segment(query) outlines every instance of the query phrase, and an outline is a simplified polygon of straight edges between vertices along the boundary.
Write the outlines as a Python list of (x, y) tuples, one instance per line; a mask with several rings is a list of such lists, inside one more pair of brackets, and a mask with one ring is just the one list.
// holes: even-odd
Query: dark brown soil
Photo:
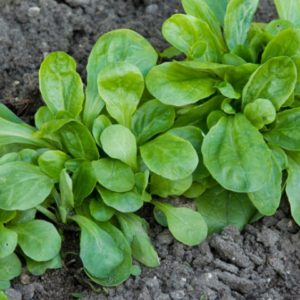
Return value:
[[(186, 247), (174, 241), (168, 231), (151, 222), (152, 239), (161, 258), (161, 267), (154, 269), (143, 268), (140, 276), (130, 279), (118, 288), (108, 289), (91, 288), (90, 284), (82, 273), (78, 261), (78, 256), (72, 252), (77, 252), (78, 237), (73, 234), (66, 235), (65, 249), (67, 253), (64, 267), (60, 270), (50, 271), (38, 278), (24, 273), (8, 292), (10, 299), (63, 300), (74, 299), (79, 296), (83, 299), (146, 300), (193, 299), (197, 300), (212, 299), (228, 300), (235, 299), (264, 300), (300, 299), (300, 230), (291, 220), (288, 210), (284, 204), (275, 216), (266, 218), (253, 225), (249, 225), (241, 235), (235, 228), (227, 227), (221, 235), (215, 235), (198, 247)], [(103, 33), (112, 29), (122, 27), (132, 28), (151, 40), (155, 47), (162, 49), (165, 45), (160, 34), (160, 28), (163, 20), (173, 13), (181, 10), (179, 0), (18, 0), (0, 0), (0, 101), (6, 103), (26, 119), (30, 120), (33, 113), (40, 103), (37, 78), (38, 66), (46, 53), (56, 50), (65, 50), (77, 59), (80, 73), (85, 76), (84, 70), (88, 54), (97, 37)], [(263, 0), (256, 20), (268, 21), (275, 16), (271, 0)]]

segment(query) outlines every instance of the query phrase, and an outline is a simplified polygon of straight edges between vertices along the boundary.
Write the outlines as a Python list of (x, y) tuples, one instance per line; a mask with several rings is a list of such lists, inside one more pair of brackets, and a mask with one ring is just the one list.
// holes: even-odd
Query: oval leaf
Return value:
[(196, 152), (191, 143), (179, 137), (167, 133), (162, 135), (140, 147), (141, 155), (144, 162), (151, 171), (161, 176), (171, 180), (177, 180), (185, 178), (192, 174), (192, 173), (196, 168), (199, 160)]
[(152, 95), (164, 104), (176, 106), (182, 106), (194, 103), (200, 100), (208, 97), (215, 93), (216, 90), (215, 85), (217, 80), (212, 76), (206, 72), (199, 71), (174, 62), (169, 62), (153, 67), (146, 78), (147, 87)]
[(45, 221), (39, 220), (34, 220), (27, 222), (18, 224), (11, 226), (11, 229), (17, 232), (18, 236), (18, 243), (25, 255), (32, 259), (36, 261), (48, 261), (57, 256), (60, 250), (61, 246), (61, 238), (54, 226), (50, 223)]
[(127, 62), (136, 66), (142, 73), (145, 76), (148, 72), (156, 63), (158, 57), (157, 53), (147, 40), (137, 33), (128, 29), (119, 29), (106, 33), (100, 37), (94, 46), (88, 60), (87, 71), (87, 81), (86, 98), (83, 117), (84, 122), (90, 128), (95, 118), (98, 116), (104, 105), (104, 102), (99, 95), (98, 90), (97, 80), (99, 72), (105, 68), (110, 63)]
[(102, 186), (111, 191), (118, 192), (125, 192), (129, 191), (134, 187), (135, 183), (135, 177), (133, 172), (131, 168), (127, 165), (117, 160), (106, 158), (108, 159), (103, 159), (96, 161), (92, 163), (95, 175), (98, 181)]
[(230, 225), (234, 225), (241, 231), (247, 223), (248, 224), (256, 212), (255, 208), (249, 199), (246, 194), (239, 194), (228, 191), (219, 186), (210, 189), (197, 198), (196, 202), (197, 206), (197, 210), (201, 213), (208, 226), (209, 234), (221, 232), (226, 226)]
[(130, 166), (135, 169), (137, 165), (137, 148), (135, 136), (133, 134), (129, 129), (121, 125), (112, 125), (104, 129), (102, 133), (100, 138), (103, 149), (111, 158), (119, 159)]
[(41, 65), (39, 76), (40, 91), (45, 102), (52, 113), (56, 113), (60, 111), (68, 111), (74, 118), (81, 112), (84, 98), (83, 87), (80, 76), (76, 71), (76, 64), (75, 60), (64, 52), (54, 52), (46, 56), (46, 57)]
[(0, 227), (0, 259), (6, 257), (14, 252), (15, 249), (17, 245), (17, 236), (16, 232), (6, 228), (1, 224)]
[(271, 173), (272, 162), (271, 159), (271, 153), (262, 136), (252, 124), (242, 114), (238, 114), (233, 117), (222, 117), (216, 125), (212, 127), (204, 139), (202, 147), (203, 158), (205, 165), (215, 179), (225, 188), (232, 191), (241, 192), (252, 192), (257, 191), (263, 187), (264, 183), (268, 181)]
[(249, 103), (253, 103), (256, 99), (261, 98), (267, 99), (271, 101), (276, 109), (278, 111), (281, 107), (288, 99), (293, 92), (297, 81), (297, 70), (295, 65), (291, 59), (287, 57), (277, 57), (271, 59), (257, 69), (250, 78), (243, 91), (243, 107)]
[(144, 82), (143, 75), (136, 66), (128, 63), (116, 63), (114, 64), (110, 64), (99, 73), (98, 78), (98, 86), (99, 94), (103, 99), (106, 105), (106, 109), (111, 116), (122, 125), (130, 128), (131, 118), (137, 107), (144, 90)]
[(174, 207), (168, 204), (155, 201), (154, 204), (157, 208), (163, 212), (166, 217), (169, 229), (173, 236), (179, 241), (185, 244), (190, 246), (194, 246), (199, 244), (204, 241), (207, 235), (207, 227), (206, 223), (200, 213), (196, 212), (191, 209), (183, 207)]
[(0, 166), (0, 208), (6, 210), (26, 210), (35, 207), (44, 201), (50, 193), (55, 183), (37, 167), (28, 163), (22, 162), (11, 162)]

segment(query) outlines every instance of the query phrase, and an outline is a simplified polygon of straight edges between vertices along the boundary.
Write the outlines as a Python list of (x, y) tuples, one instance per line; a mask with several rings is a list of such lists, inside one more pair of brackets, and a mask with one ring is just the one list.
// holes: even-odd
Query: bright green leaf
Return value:
[(181, 138), (168, 133), (166, 133), (147, 143), (140, 147), (141, 155), (144, 162), (151, 171), (161, 176), (171, 180), (177, 180), (185, 178), (192, 174), (192, 173), (196, 168), (199, 160), (196, 152), (191, 143)]

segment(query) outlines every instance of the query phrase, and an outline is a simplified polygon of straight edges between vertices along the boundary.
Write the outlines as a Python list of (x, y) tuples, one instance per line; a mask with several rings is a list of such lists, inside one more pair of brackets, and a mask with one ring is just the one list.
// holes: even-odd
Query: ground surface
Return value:
[[(152, 238), (161, 258), (161, 267), (154, 269), (143, 268), (141, 276), (129, 279), (126, 283), (115, 289), (110, 289), (93, 292), (80, 270), (76, 254), (69, 253), (65, 258), (66, 264), (62, 270), (51, 271), (41, 277), (37, 278), (24, 273), (9, 291), (11, 299), (66, 300), (81, 296), (87, 300), (101, 299), (127, 300), (212, 299), (229, 300), (233, 299), (278, 300), (300, 300), (300, 230), (290, 219), (289, 211), (284, 205), (275, 217), (266, 218), (253, 225), (248, 225), (242, 234), (229, 226), (222, 234), (214, 236), (200, 246), (192, 248), (186, 247), (174, 241), (166, 230), (151, 222)], [(179, 0), (55, 0), (0, 0), (0, 101), (6, 103), (26, 119), (30, 120), (33, 112), (40, 105), (37, 78), (38, 67), (44, 55), (53, 50), (64, 50), (73, 55), (78, 62), (79, 71), (85, 76), (84, 69), (89, 51), (99, 35), (112, 29), (123, 27), (132, 28), (151, 40), (154, 46), (161, 49), (165, 46), (160, 35), (161, 22), (173, 13), (181, 10)], [(257, 20), (268, 20), (275, 15), (270, 1), (262, 1)], [(77, 243), (75, 235), (67, 236), (66, 251), (74, 252)]]

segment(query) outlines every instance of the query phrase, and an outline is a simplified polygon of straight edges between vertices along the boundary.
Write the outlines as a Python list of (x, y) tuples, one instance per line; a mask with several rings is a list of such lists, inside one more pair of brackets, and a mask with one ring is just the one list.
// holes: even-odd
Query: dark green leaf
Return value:
[(37, 167), (25, 162), (11, 162), (0, 166), (0, 208), (6, 210), (26, 210), (34, 207), (43, 202), (51, 192), (54, 182)]

